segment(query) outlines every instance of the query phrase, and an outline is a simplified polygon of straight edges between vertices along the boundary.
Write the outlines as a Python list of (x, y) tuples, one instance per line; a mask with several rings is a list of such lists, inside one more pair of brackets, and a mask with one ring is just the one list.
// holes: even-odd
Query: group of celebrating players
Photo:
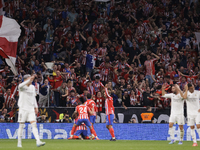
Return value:
[(189, 127), (190, 125), (191, 131), (191, 136), (193, 140), (193, 146), (198, 146), (196, 138), (195, 129), (195, 125), (196, 123), (198, 135), (199, 134), (200, 136), (200, 112), (199, 103), (200, 95), (200, 91), (194, 90), (194, 85), (190, 83), (186, 84), (183, 91), (182, 92), (180, 88), (177, 84), (171, 85), (171, 89), (172, 93), (168, 93), (168, 95), (165, 90), (167, 85), (165, 84), (162, 85), (162, 96), (165, 98), (170, 98), (171, 100), (171, 112), (169, 120), (169, 133), (171, 140), (172, 141), (168, 144), (174, 144), (175, 142), (174, 131), (173, 126), (176, 122), (179, 126), (180, 130), (180, 140), (178, 144), (181, 145), (183, 144), (184, 130), (183, 126), (185, 121), (184, 118), (184, 103), (186, 100), (187, 110), (187, 123)]
[[(96, 106), (95, 102), (91, 99), (91, 94), (87, 94), (87, 99), (85, 103), (77, 106), (75, 111), (73, 114), (74, 122), (75, 122), (73, 126), (71, 131), (71, 135), (69, 139), (94, 139), (99, 140), (99, 139), (93, 127), (94, 122), (95, 124), (96, 114)], [(113, 127), (114, 113), (113, 98), (109, 95), (111, 95), (111, 93), (110, 89), (107, 88), (107, 85), (105, 85), (105, 92), (104, 96), (106, 97), (105, 103), (106, 117), (106, 126), (110, 133), (112, 137), (110, 141), (116, 141), (116, 140)], [(87, 135), (87, 127), (91, 128), (90, 129), (91, 135), (89, 138)]]

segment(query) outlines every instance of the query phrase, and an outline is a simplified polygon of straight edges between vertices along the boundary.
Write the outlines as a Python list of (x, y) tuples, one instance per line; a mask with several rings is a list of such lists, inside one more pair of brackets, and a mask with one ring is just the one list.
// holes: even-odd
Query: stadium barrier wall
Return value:
[[(168, 124), (125, 124), (127, 123), (122, 124), (118, 123), (113, 125), (115, 131), (115, 135), (118, 140), (170, 140), (170, 138), (168, 132)], [(39, 133), (41, 139), (66, 139), (69, 137), (71, 129), (73, 125), (72, 123), (39, 123), (37, 124)], [(17, 139), (18, 125), (19, 127), (18, 123), (0, 123), (0, 139)], [(109, 132), (106, 128), (104, 123), (94, 124), (94, 129), (96, 130), (97, 134), (100, 139), (104, 139), (106, 140), (111, 138)], [(33, 139), (34, 137), (32, 133), (31, 126), (30, 124), (25, 124), (25, 127), (23, 131), (23, 139)], [(184, 140), (189, 141), (191, 141), (190, 128), (186, 125), (184, 125)], [(174, 126), (175, 132), (175, 136), (176, 140), (179, 140), (179, 134), (180, 132), (177, 125)], [(196, 131), (197, 137), (198, 140), (199, 138), (197, 133)]]
[[(115, 109), (115, 115), (119, 122), (120, 123), (128, 123), (131, 118), (134, 117), (135, 117), (136, 121), (136, 123), (141, 123), (141, 118), (140, 114), (144, 112), (146, 112), (146, 108), (142, 107), (134, 107), (128, 108), (126, 111), (124, 108), (120, 107), (116, 108)], [(59, 114), (63, 113), (66, 109), (68, 112), (69, 116), (72, 116), (73, 112), (74, 112), (75, 108), (39, 108), (39, 114), (46, 114), (48, 120), (52, 123), (59, 119)], [(154, 108), (153, 107), (152, 111), (154, 114), (154, 123), (168, 123), (169, 119), (170, 111), (170, 109), (166, 109), (158, 110)], [(103, 111), (98, 113), (97, 112), (97, 116), (96, 123), (102, 123), (105, 121), (106, 117), (105, 111), (103, 108)], [(16, 109), (10, 112), (11, 116), (15, 117), (15, 122), (17, 122), (17, 118), (18, 110)]]

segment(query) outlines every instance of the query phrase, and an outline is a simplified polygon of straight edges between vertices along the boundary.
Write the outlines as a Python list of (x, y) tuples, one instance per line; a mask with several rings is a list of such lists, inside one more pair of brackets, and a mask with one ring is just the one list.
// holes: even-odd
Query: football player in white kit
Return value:
[(184, 101), (182, 97), (183, 97), (183, 93), (182, 92), (177, 84), (171, 86), (172, 92), (174, 93), (169, 93), (167, 94), (165, 90), (166, 88), (166, 84), (163, 84), (162, 89), (162, 97), (166, 98), (170, 98), (171, 100), (171, 112), (169, 120), (169, 133), (171, 138), (171, 142), (168, 144), (172, 144), (175, 143), (174, 134), (173, 124), (178, 123), (180, 130), (180, 140), (178, 144), (181, 145), (183, 140), (184, 132), (183, 126), (184, 124)]
[(25, 125), (23, 124), (26, 122), (30, 122), (32, 127), (32, 131), (36, 140), (36, 145), (39, 147), (45, 145), (45, 142), (41, 142), (39, 136), (37, 127), (36, 122), (36, 115), (38, 112), (38, 107), (35, 96), (36, 96), (35, 88), (32, 84), (32, 82), (36, 76), (36, 75), (31, 76), (27, 74), (28, 75), (24, 75), (23, 80), (24, 78), (24, 82), (20, 83), (18, 87), (19, 89), (19, 96), (18, 105), (19, 109), (18, 118), (19, 125), (18, 134), (18, 142), (17, 147), (22, 147), (22, 141), (21, 143), (22, 133), (23, 129)]
[(191, 130), (191, 134), (193, 141), (193, 146), (198, 146), (197, 143), (195, 129), (195, 124), (196, 122), (197, 130), (197, 131), (200, 136), (200, 110), (199, 103), (200, 95), (200, 91), (194, 90), (194, 86), (190, 83), (188, 83), (185, 87), (185, 92), (183, 96), (184, 99), (186, 99), (187, 109), (187, 123), (189, 127), (190, 125)]

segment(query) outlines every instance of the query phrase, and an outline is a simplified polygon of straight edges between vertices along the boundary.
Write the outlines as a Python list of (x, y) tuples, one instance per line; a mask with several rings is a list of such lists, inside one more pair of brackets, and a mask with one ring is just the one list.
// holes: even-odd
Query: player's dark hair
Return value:
[(91, 97), (91, 94), (88, 93), (87, 95), (87, 99), (91, 99), (92, 95)]
[(188, 88), (192, 87), (192, 84), (190, 83), (188, 83)]

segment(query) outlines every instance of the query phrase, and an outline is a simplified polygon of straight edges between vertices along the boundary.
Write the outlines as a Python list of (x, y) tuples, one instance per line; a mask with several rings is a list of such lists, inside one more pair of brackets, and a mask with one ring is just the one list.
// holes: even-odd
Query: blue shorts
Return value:
[(87, 135), (87, 130), (77, 130), (74, 135), (78, 136), (81, 135), (84, 137), (88, 136)]
[(78, 126), (82, 124), (83, 123), (85, 123), (86, 126), (90, 127), (91, 125), (90, 121), (87, 119), (78, 119), (77, 123), (75, 124)]
[(93, 125), (95, 123), (96, 117), (97, 116), (90, 116), (90, 121)]
[(114, 115), (115, 114), (110, 114), (106, 116), (106, 125), (113, 125)]

